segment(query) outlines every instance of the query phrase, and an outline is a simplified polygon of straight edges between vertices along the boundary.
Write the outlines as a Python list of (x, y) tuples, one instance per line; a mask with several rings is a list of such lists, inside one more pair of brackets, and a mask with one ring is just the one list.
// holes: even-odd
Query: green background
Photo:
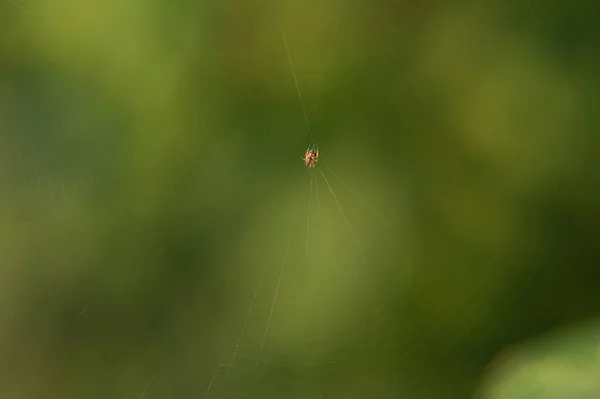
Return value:
[[(552, 330), (594, 320), (600, 310), (600, 254), (598, 72), (599, 10), (595, 2), (511, 1), (484, 2), (316, 0), (280, 2), (4, 0), (0, 4), (0, 392), (2, 398), (458, 398), (596, 397), (600, 390), (591, 377), (597, 369), (597, 325), (539, 340)], [(300, 159), (312, 144), (321, 149), (318, 167), (308, 171)]]

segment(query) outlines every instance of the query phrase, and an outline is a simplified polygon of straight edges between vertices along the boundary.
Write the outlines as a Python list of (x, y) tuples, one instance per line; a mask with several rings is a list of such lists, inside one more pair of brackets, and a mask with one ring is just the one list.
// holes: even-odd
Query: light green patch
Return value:
[(540, 340), (516, 349), (513, 353), (508, 355), (508, 360), (501, 366), (491, 371), (484, 388), (483, 398), (490, 399), (524, 399), (595, 398), (600, 397), (600, 324), (596, 323), (564, 331), (558, 331)]

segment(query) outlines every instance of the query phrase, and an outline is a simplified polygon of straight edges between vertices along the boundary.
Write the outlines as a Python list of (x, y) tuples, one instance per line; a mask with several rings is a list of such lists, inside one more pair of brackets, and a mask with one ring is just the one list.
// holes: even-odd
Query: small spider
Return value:
[(319, 152), (319, 150), (317, 149), (308, 148), (305, 153), (305, 154), (304, 158), (300, 158), (305, 162), (306, 167), (313, 168), (318, 160)]

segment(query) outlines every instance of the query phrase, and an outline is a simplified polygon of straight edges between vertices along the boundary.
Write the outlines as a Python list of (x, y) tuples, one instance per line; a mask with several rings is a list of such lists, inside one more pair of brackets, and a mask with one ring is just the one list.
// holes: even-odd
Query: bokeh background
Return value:
[[(288, 2), (1, 0), (0, 13), (0, 397), (4, 398), (567, 398), (598, 398), (600, 279), (599, 140), (599, 7), (592, 1), (489, 1), (309, 0)], [(308, 171), (300, 159), (310, 145), (318, 145), (322, 154), (316, 169)]]

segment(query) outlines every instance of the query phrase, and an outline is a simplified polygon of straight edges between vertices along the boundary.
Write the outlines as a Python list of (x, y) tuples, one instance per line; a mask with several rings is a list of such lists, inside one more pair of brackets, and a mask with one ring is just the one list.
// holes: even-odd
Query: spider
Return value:
[(319, 152), (318, 148), (316, 149), (308, 148), (305, 153), (305, 154), (304, 158), (300, 158), (305, 162), (306, 167), (313, 168), (318, 160)]

